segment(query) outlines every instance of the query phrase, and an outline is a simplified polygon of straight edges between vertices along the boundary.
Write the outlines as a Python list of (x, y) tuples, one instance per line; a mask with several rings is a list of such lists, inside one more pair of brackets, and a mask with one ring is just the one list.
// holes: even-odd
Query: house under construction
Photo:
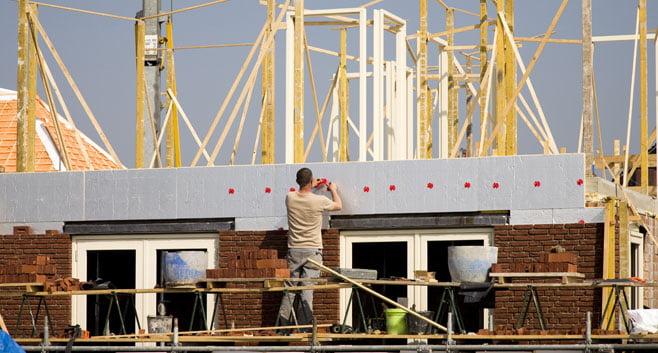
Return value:
[[(574, 41), (582, 47), (582, 149), (572, 154), (558, 148), (533, 87), (530, 75), (544, 47), (565, 41), (550, 38), (569, 0), (562, 0), (546, 33), (536, 38), (515, 38), (513, 0), (479, 1), (478, 24), (456, 27), (454, 12), (465, 11), (439, 0), (446, 23), (442, 33), (428, 33), (428, 0), (419, 0), (418, 33), (407, 33), (407, 20), (378, 7), (376, 0), (355, 8), (309, 9), (302, 0), (263, 1), (265, 23), (208, 131), (198, 134), (177, 98), (171, 14), (222, 4), (223, 0), (163, 13), (158, 1), (146, 0), (134, 21), (136, 34), (135, 168), (125, 168), (118, 156), (39, 19), (37, 7), (48, 6), (67, 11), (90, 12), (61, 6), (18, 0), (18, 89), (0, 91), (0, 260), (0, 324), (28, 351), (56, 351), (73, 342), (75, 350), (104, 351), (475, 351), (658, 350), (658, 329), (645, 322), (657, 306), (658, 258), (655, 174), (655, 131), (648, 132), (649, 95), (648, 53), (657, 33), (647, 30), (647, 0), (638, 0), (637, 34), (594, 38), (591, 29), (591, 0), (582, 0), (582, 38)], [(314, 324), (310, 333), (299, 330), (283, 337), (274, 333), (282, 292), (303, 289), (284, 287), (287, 220), (283, 199), (295, 186), (295, 173), (302, 165), (310, 167), (315, 175), (337, 183), (344, 208), (326, 215), (323, 231), (323, 276), (314, 283)], [(638, 47), (640, 153), (630, 156), (630, 140), (611, 157), (593, 153), (597, 113), (593, 75), (593, 44), (609, 40), (634, 40)], [(97, 144), (78, 130), (43, 54), (48, 49), (103, 143)], [(249, 166), (234, 162), (252, 95), (259, 95), (257, 130)], [(305, 33), (307, 26), (328, 26), (340, 30), (340, 51), (309, 46)], [(498, 249), (486, 262), (485, 281), (458, 280), (457, 271), (473, 272), (453, 252), (471, 246), (463, 261), (481, 262), (492, 248)], [(544, 155), (517, 155), (517, 122), (523, 121), (543, 147)], [(309, 51), (335, 57), (337, 69), (331, 77), (314, 78)], [(276, 98), (284, 105), (284, 163), (275, 164)], [(180, 131), (185, 127), (194, 136), (196, 152), (189, 165), (182, 165)], [(285, 42), (285, 74), (274, 76), (275, 43)], [(406, 314), (408, 327), (397, 332), (386, 311), (396, 308)], [(531, 61), (523, 60), (517, 48), (525, 41), (540, 42)], [(455, 43), (455, 34), (476, 30), (480, 40), (467, 46)], [(204, 275), (171, 274), (176, 265), (191, 271), (193, 262)], [(347, 35), (357, 33), (357, 53), (347, 53)], [(318, 82), (330, 85), (324, 100), (316, 95)], [(235, 132), (233, 150), (221, 151), (228, 135)], [(275, 77), (282, 78), (286, 93), (277, 95)], [(37, 76), (41, 77), (43, 96), (37, 97)], [(314, 115), (304, 104), (312, 96)], [(469, 55), (455, 55), (457, 50), (473, 50)]]

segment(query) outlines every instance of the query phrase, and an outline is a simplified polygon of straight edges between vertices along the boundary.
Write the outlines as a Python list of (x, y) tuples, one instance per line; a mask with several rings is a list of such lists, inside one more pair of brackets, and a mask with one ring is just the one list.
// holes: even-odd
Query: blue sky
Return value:
[[(134, 33), (131, 21), (40, 7), (40, 19), (123, 163), (129, 167), (134, 166), (134, 72)], [(180, 50), (176, 52), (177, 81), (180, 102), (202, 139), (247, 55), (249, 47), (223, 48)], [(567, 148), (568, 152), (576, 152), (581, 111), (581, 48), (574, 44), (548, 44), (530, 76), (558, 146)], [(188, 46), (253, 42), (265, 21), (265, 7), (256, 0), (234, 0), (173, 16), (175, 46)], [(625, 142), (633, 52), (633, 42), (597, 43), (595, 50), (595, 74), (605, 153), (611, 154), (614, 138)], [(634, 34), (637, 1), (593, 0), (593, 35)], [(17, 1), (0, 0), (0, 29), (4, 35), (0, 39), (0, 87), (16, 90)], [(562, 0), (516, 0), (515, 5), (515, 34), (523, 38), (545, 33)], [(284, 163), (283, 148), (285, 31), (280, 31), (277, 40), (276, 76), (277, 132), (276, 163)], [(142, 1), (52, 0), (53, 4), (130, 17), (140, 10)], [(579, 39), (581, 34), (581, 1), (571, 0), (551, 37), (563, 39)], [(418, 27), (418, 1), (385, 0), (368, 8), (368, 17), (372, 18), (372, 10), (382, 8), (408, 20), (408, 34), (414, 34)], [(253, 97), (238, 152), (237, 163), (250, 163), (259, 112), (259, 94)], [(52, 59), (47, 58), (76, 122), (77, 126), (100, 144), (98, 137)], [(336, 69), (337, 58), (313, 52), (312, 61), (321, 104), (329, 87), (331, 76)], [(330, 27), (308, 28), (309, 45), (337, 50), (339, 41), (338, 32)], [(655, 125), (655, 45), (649, 42), (649, 129)], [(540, 153), (542, 149), (521, 120), (519, 126), (519, 154)], [(335, 0), (306, 0), (306, 7), (312, 9), (357, 7), (369, 1)], [(429, 0), (430, 33), (445, 30), (445, 12), (437, 2)], [(191, 136), (181, 124), (181, 136), (183, 143), (183, 164), (188, 165), (196, 151)], [(639, 90), (636, 86), (631, 152), (638, 152), (639, 111), (637, 105)], [(444, 0), (447, 5), (474, 12), (479, 12), (479, 0)], [(206, 3), (202, 1), (171, 1), (162, 2), (163, 11)], [(648, 29), (653, 32), (658, 25), (656, 3), (648, 0)], [(231, 133), (215, 164), (227, 164), (235, 133)], [(477, 17), (457, 11), (456, 28), (478, 23)], [(477, 44), (477, 31), (456, 35), (456, 45)], [(520, 49), (527, 66), (539, 43), (525, 42)], [(357, 30), (349, 31), (348, 52), (357, 56)], [(312, 96), (306, 95), (306, 117), (313, 117)], [(352, 112), (357, 112), (356, 83), (352, 83)], [(352, 61), (347, 69), (355, 72), (359, 66)], [(319, 148), (315, 147), (311, 157), (317, 161)], [(372, 41), (369, 35), (368, 52), (372, 56)], [(215, 131), (211, 149), (220, 134)], [(494, 16), (492, 4), (489, 17)], [(226, 115), (219, 124), (222, 129)]]

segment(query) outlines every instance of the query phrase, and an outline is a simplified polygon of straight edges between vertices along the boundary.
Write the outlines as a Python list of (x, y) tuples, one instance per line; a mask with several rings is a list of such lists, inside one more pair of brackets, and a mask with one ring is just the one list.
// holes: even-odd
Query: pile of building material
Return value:
[(539, 262), (535, 263), (492, 264), (491, 271), (492, 273), (521, 272), (550, 272), (574, 273), (577, 272), (577, 261), (578, 255), (575, 253), (565, 252), (540, 253)]
[[(57, 267), (51, 263), (51, 256), (41, 255), (27, 256), (19, 258), (5, 258), (0, 264), (0, 283), (28, 283), (33, 284), (35, 283), (42, 284), (45, 291), (53, 292), (56, 291), (64, 291), (81, 290), (81, 284), (79, 279), (70, 277), (63, 277), (57, 274)], [(38, 291), (38, 288), (33, 289)]]
[(217, 269), (206, 269), (206, 277), (209, 279), (226, 278), (290, 278), (290, 272), (287, 266), (287, 260), (278, 258), (278, 253), (276, 249), (257, 249), (255, 250), (244, 250), (235, 255), (229, 256), (227, 268)]
[(19, 258), (6, 258), (1, 262), (0, 271), (0, 282), (5, 283), (44, 283), (47, 279), (56, 275), (56, 266), (50, 263), (50, 257), (43, 255), (37, 255), (35, 256), (27, 256)]

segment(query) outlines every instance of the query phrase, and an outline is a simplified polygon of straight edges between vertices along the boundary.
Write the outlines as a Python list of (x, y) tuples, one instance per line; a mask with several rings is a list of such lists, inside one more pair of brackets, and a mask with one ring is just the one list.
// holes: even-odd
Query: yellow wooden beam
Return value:
[(340, 122), (339, 147), (339, 161), (343, 162), (348, 161), (348, 136), (349, 128), (348, 124), (349, 108), (348, 104), (349, 94), (349, 85), (347, 77), (347, 60), (346, 56), (347, 48), (347, 29), (340, 29), (340, 46), (339, 69), (338, 73), (339, 77), (338, 95), (339, 97)]
[[(604, 222), (603, 249), (603, 271), (602, 275), (603, 279), (613, 279), (616, 277), (615, 272), (615, 200), (608, 200), (605, 205)], [(608, 305), (607, 311), (605, 311), (607, 302), (612, 294), (612, 290), (610, 287), (602, 288), (602, 312), (603, 322), (606, 323), (612, 318), (612, 322), (614, 322), (614, 308), (612, 305)]]
[(145, 31), (145, 24), (142, 20), (135, 23), (136, 56), (136, 128), (135, 132), (136, 136), (135, 144), (136, 148), (135, 163), (135, 168), (144, 168), (144, 131), (145, 101), (144, 72)]
[[(482, 26), (487, 20), (487, 0), (480, 0), (480, 41), (479, 45), (480, 61), (480, 82), (484, 83), (483, 78), (488, 66), (488, 55), (487, 51), (488, 35), (488, 26)], [(487, 112), (485, 110), (486, 98), (486, 94), (482, 94), (479, 99), (480, 111), (480, 127), (483, 127)], [(487, 135), (487, 131), (481, 132), (481, 138), (486, 141)]]
[(293, 140), (294, 150), (294, 163), (303, 163), (304, 141), (304, 68), (303, 64), (304, 56), (304, 0), (295, 0), (294, 40), (294, 94)]
[[(514, 52), (511, 46), (516, 45), (514, 42), (510, 43), (509, 38), (505, 36), (504, 60), (505, 70), (505, 102), (511, 102), (512, 106), (516, 106), (516, 98), (515, 94), (516, 82), (516, 60)], [(517, 128), (518, 122), (516, 109), (508, 109), (506, 114), (502, 117), (505, 119), (505, 140), (504, 155), (516, 155), (517, 151)], [(505, 0), (505, 17), (511, 33), (514, 34), (514, 0)]]
[[(270, 46), (262, 49), (266, 51), (265, 55), (263, 59), (261, 74), (262, 80), (262, 88), (261, 86), (263, 110), (261, 136), (261, 164), (271, 164), (275, 163), (275, 111), (274, 86), (275, 68), (274, 64), (275, 56), (275, 43), (273, 40)], [(275, 12), (274, 0), (267, 0), (267, 21), (271, 23), (266, 32), (266, 38), (274, 35), (272, 24), (274, 20), (274, 10)]]
[(639, 88), (640, 94), (639, 98), (640, 102), (640, 147), (641, 181), (642, 193), (647, 194), (647, 189), (649, 176), (648, 171), (648, 94), (648, 79), (647, 56), (647, 23), (646, 0), (639, 0), (639, 52), (640, 66), (639, 74), (640, 86)]
[[(166, 167), (181, 167), (180, 136), (179, 132), (178, 109), (174, 108), (171, 112), (170, 121), (166, 127), (167, 138), (166, 141)], [(170, 19), (166, 23), (167, 38), (166, 49), (166, 68), (167, 90), (171, 90), (174, 96), (177, 94), (176, 78), (174, 55), (173, 25)], [(171, 102), (171, 97), (167, 94), (167, 107)]]
[[(619, 257), (619, 279), (626, 279), (631, 277), (631, 248), (629, 222), (629, 209), (627, 200), (619, 203)], [(629, 287), (625, 287), (626, 297), (630, 298), (631, 291)]]
[(29, 43), (27, 13), (27, 0), (19, 0), (18, 5), (18, 51), (17, 74), (17, 117), (16, 140), (16, 172), (26, 172), (26, 126), (28, 110), (28, 103), (29, 99), (28, 94), (28, 49)]
[(419, 105), (418, 128), (419, 133), (418, 150), (418, 155), (420, 159), (428, 159), (432, 158), (432, 138), (431, 107), (431, 94), (428, 83), (428, 78), (427, 61), (428, 57), (427, 50), (428, 33), (427, 12), (427, 0), (419, 0), (419, 33), (418, 56), (417, 60), (418, 70), (419, 90), (418, 94), (419, 98)]
[[(448, 70), (448, 149), (451, 150), (453, 149), (457, 139), (459, 126), (459, 84), (455, 77), (457, 73), (457, 69), (454, 63), (455, 58), (454, 51), (449, 50), (447, 54)], [(449, 7), (446, 11), (446, 28), (449, 33), (446, 38), (449, 47), (454, 45), (454, 32), (451, 31), (454, 29), (454, 9)]]
[[(26, 154), (25, 167), (27, 172), (35, 172), (35, 149), (36, 127), (36, 111), (37, 89), (37, 63), (36, 42), (37, 36), (32, 29), (31, 33), (35, 34), (34, 37), (30, 36), (28, 54), (28, 107), (26, 137)], [(33, 4), (28, 4), (28, 10), (32, 16), (37, 16), (38, 14), (37, 6)], [(51, 110), (55, 109), (51, 106)]]

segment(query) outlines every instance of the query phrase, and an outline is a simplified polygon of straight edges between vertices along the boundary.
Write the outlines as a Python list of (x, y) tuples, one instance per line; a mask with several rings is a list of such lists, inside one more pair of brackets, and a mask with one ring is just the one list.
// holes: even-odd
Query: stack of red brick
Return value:
[(62, 278), (62, 276), (57, 274), (57, 267), (51, 263), (51, 256), (41, 255), (29, 256), (22, 258), (10, 258), (4, 259), (0, 264), (0, 282), (5, 283), (39, 283), (43, 284), (45, 290), (50, 292), (57, 291), (63, 291), (80, 290), (81, 286), (80, 282), (77, 278), (68, 277)]
[(287, 266), (287, 260), (278, 258), (278, 253), (276, 249), (256, 249), (254, 250), (242, 250), (238, 255), (230, 255), (227, 259), (227, 268), (217, 269), (206, 269), (206, 278), (286, 278), (290, 277), (290, 272)]
[(557, 252), (553, 253), (540, 253), (539, 262), (535, 263), (524, 263), (502, 264), (492, 264), (491, 272), (495, 273), (516, 272), (567, 272), (572, 273), (577, 272), (577, 254), (570, 252)]
[(58, 278), (47, 279), (44, 283), (44, 290), (49, 292), (62, 291), (74, 291), (82, 289), (82, 284), (79, 279), (71, 277), (66, 277), (64, 278), (60, 277)]
[(19, 258), (5, 258), (0, 264), (0, 282), (7, 283), (42, 283), (56, 274), (57, 270), (56, 266), (50, 263), (50, 257), (43, 255), (38, 255)]

